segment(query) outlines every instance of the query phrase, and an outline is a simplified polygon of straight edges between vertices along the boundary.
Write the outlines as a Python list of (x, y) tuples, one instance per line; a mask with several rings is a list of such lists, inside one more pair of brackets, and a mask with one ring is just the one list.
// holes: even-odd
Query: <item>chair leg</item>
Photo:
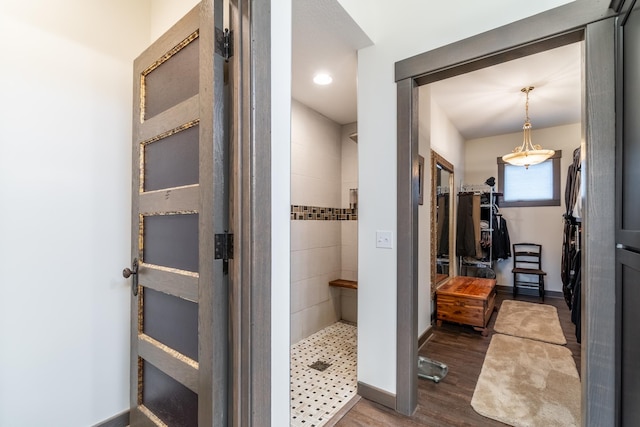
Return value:
[(516, 273), (514, 273), (513, 276), (513, 288), (512, 292), (513, 294), (513, 298), (517, 297), (516, 296), (517, 287), (516, 286)]
[(540, 275), (542, 276), (539, 276), (539, 293), (543, 303), (544, 301), (544, 276)]

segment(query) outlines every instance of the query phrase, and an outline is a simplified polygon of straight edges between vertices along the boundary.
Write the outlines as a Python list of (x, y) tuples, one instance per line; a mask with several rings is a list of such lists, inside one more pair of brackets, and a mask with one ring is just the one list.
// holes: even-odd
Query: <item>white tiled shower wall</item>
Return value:
[[(341, 319), (343, 293), (347, 303), (347, 317), (355, 317), (355, 291), (345, 292), (337, 288), (329, 288), (328, 282), (337, 278), (357, 280), (357, 221), (293, 220), (291, 227), (291, 344), (296, 342)], [(348, 188), (357, 188), (357, 145), (347, 137), (356, 130), (356, 124), (340, 125), (293, 99), (292, 104), (291, 187), (291, 204), (296, 205), (349, 208)]]

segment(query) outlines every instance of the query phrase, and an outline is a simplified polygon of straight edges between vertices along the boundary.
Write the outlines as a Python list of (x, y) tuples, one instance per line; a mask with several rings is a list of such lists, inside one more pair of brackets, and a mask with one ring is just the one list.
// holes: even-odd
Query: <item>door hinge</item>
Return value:
[(214, 248), (214, 259), (219, 259), (223, 260), (223, 272), (225, 275), (228, 274), (228, 261), (233, 258), (234, 245), (233, 242), (233, 235), (225, 231), (224, 233), (215, 235)]
[(232, 54), (233, 42), (232, 32), (228, 28), (223, 30), (215, 27), (215, 39), (216, 37), (215, 46), (215, 52), (223, 57), (227, 63)]

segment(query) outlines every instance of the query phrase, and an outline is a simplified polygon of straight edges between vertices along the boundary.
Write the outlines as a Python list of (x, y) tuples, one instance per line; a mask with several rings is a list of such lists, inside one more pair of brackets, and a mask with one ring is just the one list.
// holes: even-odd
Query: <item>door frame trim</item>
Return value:
[[(614, 169), (604, 170), (599, 166), (609, 166), (615, 151), (606, 143), (615, 140), (614, 106), (614, 55), (612, 16), (616, 15), (605, 0), (577, 0), (568, 4), (446, 46), (397, 62), (395, 67), (398, 96), (397, 151), (398, 158), (397, 193), (397, 231), (398, 235), (397, 284), (397, 330), (396, 411), (410, 416), (417, 408), (417, 344), (418, 331), (416, 306), (418, 277), (415, 272), (418, 258), (417, 234), (413, 230), (417, 226), (418, 148), (415, 118), (418, 110), (417, 92), (420, 85), (567, 44), (574, 38), (585, 39), (585, 56), (583, 86), (583, 142), (587, 147), (585, 160), (592, 166), (583, 169), (583, 181), (597, 186), (588, 190), (593, 200), (582, 194), (586, 221), (592, 224), (593, 234), (585, 233), (585, 245), (590, 249), (585, 251), (582, 265), (588, 266), (583, 277), (583, 327), (582, 368), (583, 425), (600, 425), (613, 423), (615, 413), (615, 388), (609, 379), (615, 378), (615, 360), (612, 354), (600, 354), (603, 345), (609, 345), (615, 335), (615, 324), (606, 320), (605, 310), (615, 306), (615, 265), (613, 261), (614, 233), (605, 234), (613, 225), (613, 215), (606, 215), (607, 209), (598, 209), (596, 205), (614, 207)], [(589, 286), (597, 281), (599, 286)]]
[(231, 200), (230, 225), (235, 244), (234, 258), (230, 263), (231, 281), (230, 316), (232, 340), (230, 418), (233, 426), (269, 426), (271, 421), (271, 258), (271, 82), (271, 2), (254, 0), (230, 0), (230, 29), (233, 35), (233, 55), (229, 62), (232, 105), (229, 114), (231, 121)]

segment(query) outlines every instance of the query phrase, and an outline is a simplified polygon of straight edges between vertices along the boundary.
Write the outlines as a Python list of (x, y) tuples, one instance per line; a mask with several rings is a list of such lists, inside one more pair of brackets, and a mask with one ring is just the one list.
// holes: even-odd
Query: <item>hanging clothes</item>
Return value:
[(560, 273), (563, 286), (563, 294), (568, 307), (572, 308), (574, 299), (573, 290), (570, 284), (571, 279), (570, 273), (576, 252), (580, 249), (579, 235), (582, 212), (580, 188), (581, 158), (581, 153), (580, 146), (573, 151), (573, 163), (568, 167), (565, 192), (565, 201), (564, 226), (562, 244), (561, 271)]
[(474, 220), (473, 213), (474, 209), (473, 193), (460, 193), (458, 200), (457, 228), (456, 243), (456, 255), (463, 257), (467, 256), (476, 257), (476, 249)]
[(581, 254), (579, 249), (574, 255), (572, 262), (572, 268), (570, 272), (570, 281), (568, 286), (571, 292), (572, 299), (571, 304), (571, 319), (575, 326), (575, 335), (579, 344), (581, 341), (581, 306), (580, 302), (581, 294)]
[(482, 236), (480, 223), (481, 217), (481, 199), (479, 194), (474, 194), (473, 197), (472, 215), (474, 227), (475, 254), (475, 258), (483, 258), (483, 249), (481, 243), (481, 236)]
[(493, 250), (492, 252), (494, 260), (511, 258), (511, 245), (506, 220), (500, 215), (494, 215), (493, 220)]
[(449, 193), (444, 194), (437, 195), (437, 256), (449, 255), (449, 204)]

